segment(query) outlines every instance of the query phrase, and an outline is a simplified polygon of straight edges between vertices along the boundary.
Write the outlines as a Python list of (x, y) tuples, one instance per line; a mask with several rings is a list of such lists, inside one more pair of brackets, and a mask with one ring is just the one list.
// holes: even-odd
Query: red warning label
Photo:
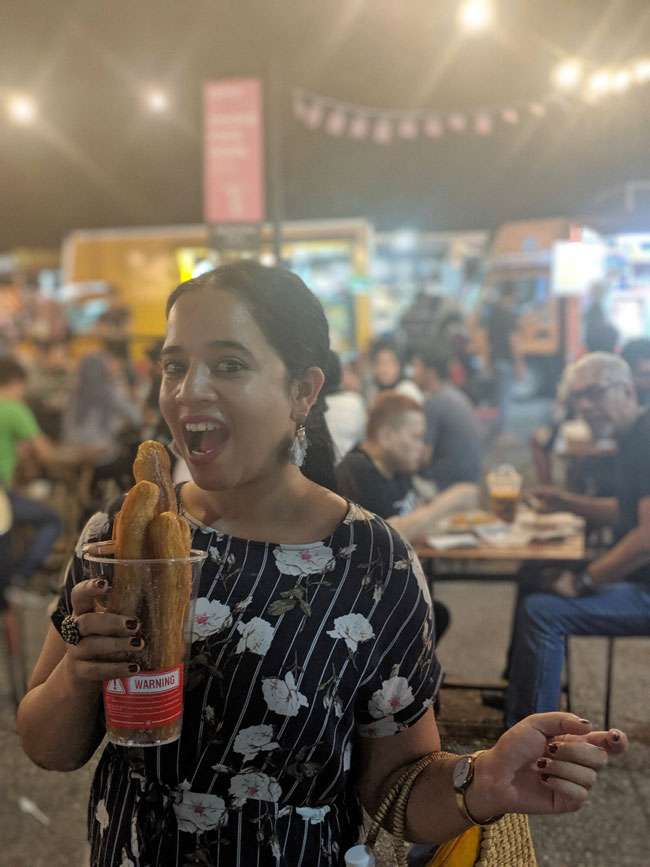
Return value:
[(183, 710), (183, 664), (165, 671), (139, 673), (128, 678), (111, 680), (104, 682), (104, 701), (107, 725), (120, 728), (154, 728), (166, 725), (180, 718)]

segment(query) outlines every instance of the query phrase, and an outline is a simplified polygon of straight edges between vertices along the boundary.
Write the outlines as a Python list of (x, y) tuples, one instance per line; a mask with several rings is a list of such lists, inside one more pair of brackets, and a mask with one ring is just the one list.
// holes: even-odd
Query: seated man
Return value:
[[(340, 493), (387, 520), (412, 544), (423, 541), (441, 518), (458, 510), (475, 507), (478, 499), (478, 487), (470, 484), (460, 484), (452, 487), (427, 504), (421, 504), (412, 481), (412, 474), (419, 468), (424, 442), (425, 420), (422, 408), (410, 397), (393, 392), (385, 392), (376, 398), (368, 415), (365, 440), (348, 454), (337, 467), (337, 478)], [(434, 600), (434, 612), (437, 641), (441, 637), (449, 618), (446, 607)]]
[(481, 474), (482, 450), (479, 428), (469, 399), (464, 393), (449, 382), (449, 357), (434, 346), (426, 345), (415, 350), (413, 358), (413, 379), (425, 394), (423, 408), (426, 420), (426, 449), (420, 476), (434, 483), (440, 491), (460, 482), (478, 483)]
[(24, 556), (20, 562), (14, 563), (11, 556), (8, 534), (3, 534), (0, 546), (0, 609), (4, 604), (4, 593), (12, 579), (20, 581), (29, 577), (41, 566), (61, 532), (62, 522), (58, 514), (48, 506), (19, 494), (11, 486), (19, 458), (19, 448), (32, 450), (36, 458), (44, 464), (54, 457), (54, 445), (41, 431), (33, 414), (24, 401), (26, 374), (20, 364), (10, 356), (2, 356), (0, 360), (0, 484), (7, 490), (11, 508), (13, 524), (25, 524), (34, 528), (34, 533)]
[(627, 364), (616, 355), (598, 352), (586, 355), (574, 365), (570, 381), (570, 398), (575, 409), (589, 424), (596, 438), (614, 437), (618, 440), (617, 497), (594, 498), (546, 487), (536, 488), (532, 493), (547, 511), (569, 510), (593, 523), (614, 525), (616, 542), (608, 552), (577, 573), (565, 570), (555, 574), (549, 592), (529, 594), (522, 599), (516, 615), (509, 665), (509, 684), (506, 696), (506, 725), (511, 726), (528, 714), (558, 709), (566, 636), (571, 635), (650, 635), (650, 435), (650, 413), (639, 406), (630, 370)]
[(472, 484), (461, 484), (454, 486), (427, 504), (422, 504), (413, 485), (413, 476), (420, 464), (423, 450), (426, 424), (423, 411), (419, 404), (408, 396), (391, 392), (385, 392), (376, 398), (367, 417), (366, 439), (346, 456), (337, 468), (337, 478), (341, 494), (387, 520), (412, 544), (424, 541), (440, 519), (456, 511), (477, 506), (478, 488)]

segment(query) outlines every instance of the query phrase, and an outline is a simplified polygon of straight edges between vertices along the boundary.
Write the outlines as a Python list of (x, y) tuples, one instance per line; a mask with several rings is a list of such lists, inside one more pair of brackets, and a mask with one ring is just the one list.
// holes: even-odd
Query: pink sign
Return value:
[(259, 79), (230, 79), (209, 81), (204, 84), (204, 219), (208, 224), (263, 222), (265, 207), (263, 140), (262, 91)]

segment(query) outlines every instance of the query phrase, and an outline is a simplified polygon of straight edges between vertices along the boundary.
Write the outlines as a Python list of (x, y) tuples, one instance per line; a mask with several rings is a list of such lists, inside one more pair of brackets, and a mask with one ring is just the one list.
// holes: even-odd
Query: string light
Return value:
[(170, 101), (167, 92), (160, 88), (150, 88), (145, 92), (144, 99), (146, 107), (153, 113), (162, 114), (166, 112), (170, 106)]
[(489, 28), (492, 24), (494, 19), (494, 12), (491, 0), (466, 0), (461, 5), (458, 12), (457, 19), (459, 27), (465, 32), (474, 34), (483, 32)]
[(591, 75), (587, 83), (587, 94), (595, 98), (598, 98), (612, 91), (612, 74), (607, 70), (599, 70)]
[(20, 94), (15, 94), (10, 96), (7, 102), (7, 113), (10, 120), (19, 125), (28, 125), (34, 123), (38, 116), (38, 106), (35, 100), (28, 95)]
[(583, 64), (578, 58), (567, 58), (555, 66), (551, 74), (551, 79), (554, 86), (559, 90), (566, 92), (575, 90), (581, 82), (584, 74), (584, 69)]

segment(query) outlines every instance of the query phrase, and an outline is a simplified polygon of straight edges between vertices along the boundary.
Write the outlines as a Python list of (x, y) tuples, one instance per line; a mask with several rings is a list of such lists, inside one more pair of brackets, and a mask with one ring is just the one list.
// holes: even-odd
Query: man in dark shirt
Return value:
[(618, 441), (617, 497), (593, 498), (546, 487), (537, 488), (532, 493), (549, 511), (570, 510), (591, 522), (614, 525), (616, 542), (610, 550), (581, 571), (562, 570), (554, 579), (550, 593), (533, 593), (522, 599), (516, 618), (509, 668), (509, 685), (506, 697), (506, 725), (510, 726), (528, 714), (553, 710), (558, 708), (566, 637), (570, 635), (650, 635), (650, 443), (650, 413), (639, 406), (630, 368), (619, 356), (597, 352), (585, 356), (573, 367), (569, 383), (570, 397), (577, 412), (587, 421), (596, 438), (613, 437)]
[(423, 407), (426, 418), (426, 433), (425, 438), (427, 447), (420, 475), (434, 482), (440, 491), (460, 482), (478, 483), (482, 466), (482, 446), (478, 424), (471, 404), (466, 395), (448, 381), (448, 357), (442, 354), (434, 347), (426, 345), (416, 349), (413, 359), (413, 379), (426, 395)]
[(455, 511), (476, 507), (479, 489), (473, 484), (456, 485), (427, 504), (422, 504), (413, 485), (412, 475), (419, 467), (424, 446), (425, 419), (421, 406), (410, 397), (393, 392), (385, 392), (377, 397), (368, 415), (366, 439), (346, 456), (337, 467), (337, 477), (340, 493), (388, 521), (399, 530), (409, 542), (416, 543), (425, 539), (441, 518)]
[(524, 362), (518, 334), (518, 318), (513, 309), (516, 299), (515, 286), (508, 282), (502, 289), (499, 299), (491, 308), (487, 321), (487, 331), (491, 368), (494, 380), (496, 405), (499, 411), (499, 432), (503, 437), (509, 426), (509, 415), (512, 385), (515, 376), (520, 379), (524, 374)]
[[(477, 507), (478, 489), (475, 485), (459, 484), (440, 494), (431, 503), (421, 504), (412, 482), (412, 475), (419, 467), (424, 444), (425, 418), (421, 407), (415, 400), (403, 394), (387, 391), (377, 396), (368, 415), (365, 440), (345, 456), (336, 468), (339, 493), (384, 518), (412, 544), (424, 540), (433, 530), (440, 519), (456, 511)], [(449, 621), (448, 611), (442, 603), (433, 600), (436, 640), (441, 637)]]

